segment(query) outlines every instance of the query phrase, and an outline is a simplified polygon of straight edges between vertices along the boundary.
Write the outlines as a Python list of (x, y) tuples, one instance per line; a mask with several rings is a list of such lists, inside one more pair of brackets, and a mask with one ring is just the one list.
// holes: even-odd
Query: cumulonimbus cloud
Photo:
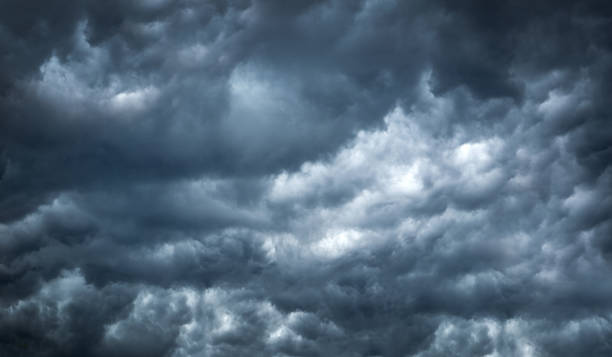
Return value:
[(610, 5), (603, 1), (509, 2), (463, 1), (315, 1), (295, 3), (280, 1), (112, 1), (103, 3), (88, 1), (61, 2), (3, 1), (0, 8), (0, 219), (0, 352), (9, 355), (58, 356), (451, 356), (607, 356), (611, 354), (612, 193), (610, 105)]

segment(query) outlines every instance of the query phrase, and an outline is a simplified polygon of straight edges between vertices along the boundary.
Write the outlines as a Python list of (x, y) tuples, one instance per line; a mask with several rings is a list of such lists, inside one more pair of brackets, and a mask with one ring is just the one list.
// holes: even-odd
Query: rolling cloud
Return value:
[(612, 8), (607, 1), (274, 1), (208, 1), (170, 0), (1, 2), (0, 6), (0, 355), (13, 356), (612, 356), (612, 108)]

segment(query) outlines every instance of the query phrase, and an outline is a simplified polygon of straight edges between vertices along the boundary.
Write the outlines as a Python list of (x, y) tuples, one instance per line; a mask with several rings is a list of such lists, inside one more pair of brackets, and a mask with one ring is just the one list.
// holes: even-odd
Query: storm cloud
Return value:
[(18, 356), (611, 356), (612, 348), (612, 8), (608, 1), (390, 1), (192, 1), (188, 0), (80, 1), (4, 1), (0, 3), (0, 355)]

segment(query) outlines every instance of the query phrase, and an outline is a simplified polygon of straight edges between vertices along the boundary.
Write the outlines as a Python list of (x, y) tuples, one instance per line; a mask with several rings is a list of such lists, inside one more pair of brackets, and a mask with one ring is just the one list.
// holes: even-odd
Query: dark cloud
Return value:
[(0, 11), (0, 354), (20, 356), (507, 356), (609, 356), (612, 352), (612, 219), (610, 75), (612, 71), (611, 8), (607, 1), (503, 2), (473, 1), (234, 1), (141, 0), (135, 1), (1, 2)]

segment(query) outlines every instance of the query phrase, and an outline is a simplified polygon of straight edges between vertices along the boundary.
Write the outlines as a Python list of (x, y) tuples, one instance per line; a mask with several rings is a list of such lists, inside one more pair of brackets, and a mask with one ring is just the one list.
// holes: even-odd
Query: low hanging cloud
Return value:
[(0, 11), (0, 141), (0, 354), (21, 356), (609, 356), (612, 352), (612, 175), (610, 82), (612, 72), (611, 7), (604, 1), (507, 2), (465, 1), (211, 1), (137, 1), (1, 2)]

